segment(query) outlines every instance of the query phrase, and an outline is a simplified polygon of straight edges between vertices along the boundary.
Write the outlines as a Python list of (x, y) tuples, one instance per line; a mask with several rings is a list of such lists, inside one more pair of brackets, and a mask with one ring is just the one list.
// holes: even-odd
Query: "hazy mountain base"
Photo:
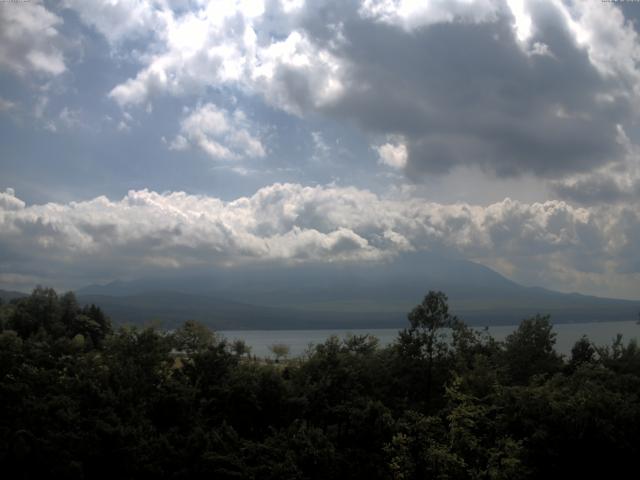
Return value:
[[(251, 305), (220, 299), (214, 296), (196, 295), (165, 291), (144, 293), (129, 296), (79, 295), (78, 299), (83, 304), (97, 303), (101, 305), (117, 324), (140, 324), (154, 320), (167, 328), (173, 328), (186, 319), (193, 319), (204, 323), (217, 330), (230, 329), (234, 330), (251, 329), (263, 330), (276, 329), (333, 329), (400, 328), (405, 324), (408, 305), (403, 309), (399, 306), (361, 301), (299, 305), (293, 308)], [(588, 298), (558, 306), (542, 300), (535, 307), (527, 308), (496, 303), (473, 307), (471, 301), (459, 302), (465, 307), (457, 308), (458, 302), (452, 301), (452, 305), (472, 325), (509, 325), (516, 324), (532, 312), (550, 313), (556, 323), (602, 321), (620, 321), (636, 319), (640, 303)], [(568, 297), (565, 302), (572, 301)]]
[(398, 328), (405, 324), (407, 310), (429, 289), (446, 291), (453, 309), (471, 325), (514, 325), (533, 313), (550, 314), (555, 323), (635, 320), (640, 310), (640, 301), (617, 300), (574, 294), (566, 294), (539, 288), (524, 287), (505, 278), (487, 267), (462, 259), (448, 258), (422, 252), (406, 254), (387, 264), (277, 266), (273, 265), (211, 270), (205, 273), (147, 279), (91, 286), (78, 290), (79, 299), (85, 303), (99, 303), (117, 323), (130, 323), (153, 319), (168, 327), (176, 326), (186, 319), (198, 320), (216, 329), (273, 329)]

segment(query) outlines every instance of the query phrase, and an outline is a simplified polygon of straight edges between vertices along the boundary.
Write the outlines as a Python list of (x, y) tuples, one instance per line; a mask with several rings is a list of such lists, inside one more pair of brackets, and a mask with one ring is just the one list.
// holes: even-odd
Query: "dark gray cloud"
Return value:
[(614, 177), (603, 175), (594, 175), (572, 183), (564, 182), (560, 182), (554, 185), (554, 190), (556, 194), (562, 198), (567, 199), (573, 202), (587, 205), (603, 203), (619, 203), (626, 202), (630, 203), (635, 202), (640, 198), (640, 183), (636, 182), (630, 185), (622, 186)]
[(609, 204), (640, 204), (640, 148), (631, 142), (620, 126), (619, 142), (625, 153), (621, 161), (603, 166), (590, 172), (571, 176), (551, 182), (551, 187), (555, 195), (575, 203), (586, 205)]
[[(628, 97), (619, 93), (625, 78), (604, 76), (591, 61), (587, 49), (579, 44), (557, 8), (550, 4), (540, 4), (530, 13), (534, 29), (528, 45), (538, 45), (537, 52), (527, 51), (517, 39), (510, 10), (502, 10), (493, 21), (436, 23), (411, 30), (361, 17), (355, 5), (327, 7), (310, 12), (304, 24), (312, 39), (345, 63), (346, 95), (322, 108), (327, 114), (351, 119), (367, 131), (379, 134), (401, 134), (405, 136), (409, 151), (408, 173), (413, 176), (432, 172), (443, 173), (459, 165), (476, 164), (501, 177), (529, 173), (551, 178), (589, 170), (618, 159), (622, 152), (617, 139), (616, 123), (627, 123), (631, 115)], [(342, 39), (336, 42), (336, 21)]]

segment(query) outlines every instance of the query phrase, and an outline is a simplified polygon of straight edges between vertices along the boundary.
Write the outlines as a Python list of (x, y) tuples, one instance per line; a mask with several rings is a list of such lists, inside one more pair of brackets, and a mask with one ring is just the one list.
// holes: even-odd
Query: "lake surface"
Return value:
[[(310, 344), (316, 345), (325, 342), (332, 334), (342, 338), (349, 334), (354, 334), (358, 335), (369, 334), (376, 336), (382, 346), (392, 343), (397, 337), (398, 329), (361, 329), (359, 330), (269, 330), (219, 331), (228, 340), (242, 339), (252, 348), (251, 353), (259, 357), (269, 357), (273, 356), (268, 347), (274, 344), (287, 344), (290, 348), (290, 356), (298, 356), (304, 353)], [(554, 325), (554, 330), (557, 334), (556, 341), (556, 351), (569, 356), (573, 344), (584, 335), (588, 336), (591, 341), (600, 346), (610, 345), (618, 333), (622, 334), (625, 345), (631, 338), (640, 338), (640, 326), (633, 321), (623, 322), (589, 323), (561, 324)], [(499, 326), (489, 327), (489, 333), (498, 340), (502, 340), (517, 328), (517, 324), (512, 326)]]

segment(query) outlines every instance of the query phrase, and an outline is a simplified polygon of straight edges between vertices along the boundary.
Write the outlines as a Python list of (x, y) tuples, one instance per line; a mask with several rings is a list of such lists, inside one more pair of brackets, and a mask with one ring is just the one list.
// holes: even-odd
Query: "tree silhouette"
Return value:
[(415, 361), (414, 369), (419, 370), (424, 370), (424, 379), (415, 379), (424, 384), (425, 393), (427, 402), (430, 402), (433, 393), (434, 373), (436, 361), (445, 357), (449, 349), (446, 328), (450, 328), (457, 319), (449, 313), (447, 297), (443, 292), (429, 291), (421, 303), (416, 306), (407, 316), (411, 326), (399, 333), (399, 346), (403, 356)]
[(278, 362), (282, 359), (286, 358), (290, 352), (290, 346), (286, 344), (280, 343), (276, 343), (268, 347), (270, 351), (274, 354), (276, 358), (276, 362)]

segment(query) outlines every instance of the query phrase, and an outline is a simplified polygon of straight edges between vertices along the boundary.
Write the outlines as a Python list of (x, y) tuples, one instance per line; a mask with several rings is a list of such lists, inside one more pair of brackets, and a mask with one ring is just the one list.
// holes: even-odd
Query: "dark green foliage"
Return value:
[(530, 319), (523, 320), (516, 331), (508, 336), (505, 341), (504, 360), (507, 374), (512, 382), (519, 384), (527, 383), (533, 375), (549, 375), (558, 372), (563, 365), (561, 357), (554, 351), (555, 339), (555, 334), (552, 330), (552, 326), (548, 316), (536, 316)]
[(73, 293), (69, 292), (59, 297), (53, 289), (37, 287), (30, 296), (16, 300), (3, 309), (4, 329), (15, 331), (21, 338), (26, 339), (36, 337), (42, 340), (47, 339), (53, 341), (63, 339), (73, 339), (78, 336), (76, 343), (86, 343), (88, 349), (100, 345), (105, 338), (111, 331), (111, 324), (99, 307), (92, 305), (80, 308)]
[(640, 350), (635, 340), (625, 344), (619, 336), (611, 346), (597, 347), (584, 338), (577, 342), (567, 362), (554, 351), (554, 334), (548, 318), (539, 316), (526, 320), (503, 343), (470, 328), (449, 313), (445, 294), (431, 291), (409, 316), (410, 325), (389, 348), (380, 348), (372, 336), (333, 337), (309, 351), (304, 358), (274, 361), (250, 359), (246, 345), (241, 340), (228, 343), (197, 322), (188, 322), (171, 334), (152, 328), (121, 328), (113, 332), (108, 320), (97, 306), (80, 307), (72, 294), (57, 295), (52, 289), (38, 288), (28, 297), (0, 306), (0, 464), (5, 478), (41, 478), (310, 479), (465, 479), (612, 478), (634, 468), (640, 447)]
[(179, 328), (172, 335), (175, 348), (180, 352), (189, 355), (203, 352), (216, 344), (216, 338), (214, 333), (207, 327), (195, 321), (188, 320)]
[(584, 364), (591, 364), (595, 362), (596, 356), (596, 350), (587, 337), (583, 336), (572, 346), (571, 355), (568, 366), (567, 366), (570, 372), (576, 371), (575, 369)]

